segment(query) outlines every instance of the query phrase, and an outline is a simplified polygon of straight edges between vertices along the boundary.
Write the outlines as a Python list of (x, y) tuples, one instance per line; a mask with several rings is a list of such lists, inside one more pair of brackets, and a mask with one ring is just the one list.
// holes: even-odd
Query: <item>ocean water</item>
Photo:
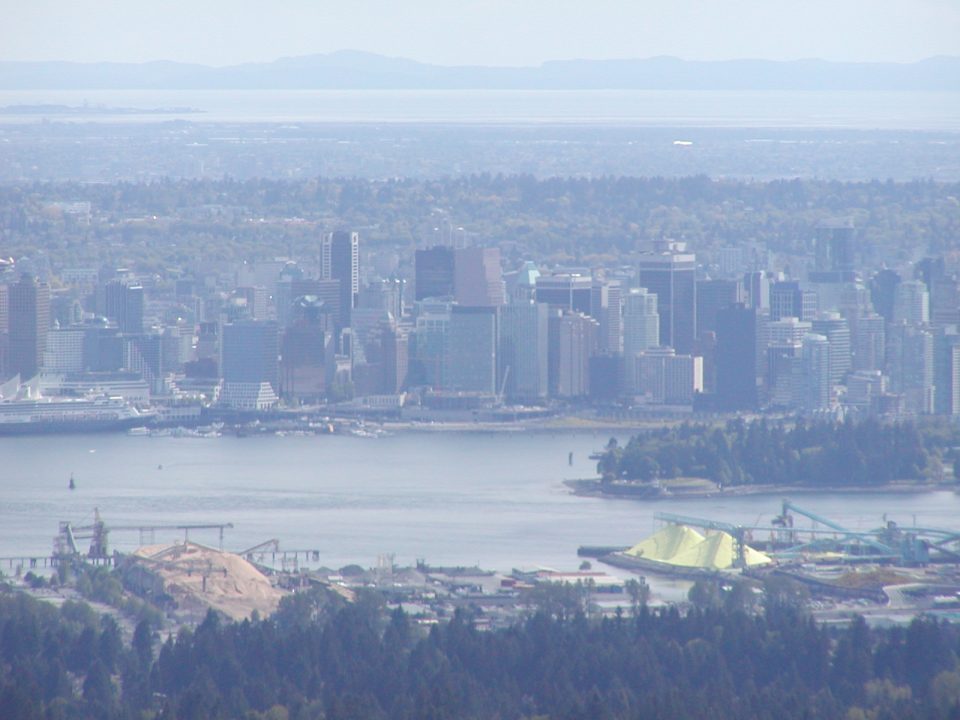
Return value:
[[(89, 524), (97, 507), (109, 527), (177, 523), (234, 523), (225, 536), (225, 548), (238, 551), (275, 537), (285, 549), (318, 549), (321, 564), (335, 568), (350, 563), (373, 566), (379, 554), (392, 553), (402, 565), (424, 559), (433, 564), (475, 564), (498, 570), (536, 566), (576, 569), (578, 545), (630, 545), (656, 530), (655, 511), (752, 524), (765, 524), (780, 511), (780, 496), (646, 502), (572, 496), (562, 480), (594, 476), (594, 463), (587, 455), (605, 445), (609, 434), (520, 432), (502, 433), (402, 433), (377, 439), (337, 436), (281, 437), (161, 438), (100, 435), (0, 439), (0, 557), (49, 554), (60, 520)], [(875, 529), (887, 518), (901, 523), (960, 529), (960, 497), (949, 491), (926, 494), (807, 494), (793, 498), (799, 504), (854, 529)], [(140, 544), (139, 532), (114, 530), (109, 537), (111, 547), (128, 551)], [(217, 545), (217, 531), (193, 531), (191, 540)], [(182, 532), (159, 531), (153, 540), (166, 543), (183, 537)], [(78, 489), (67, 487), (72, 472)]]
[[(94, 91), (0, 91), (0, 107), (43, 104), (140, 109), (187, 107), (203, 111), (197, 114), (105, 114), (49, 115), (52, 120), (82, 122), (154, 122), (179, 119), (196, 122), (341, 123), (559, 124), (620, 126), (805, 128), (960, 131), (960, 92), (848, 92), (575, 90), (563, 91), (491, 90), (336, 90), (167, 91), (142, 90)], [(2, 114), (0, 123), (38, 122), (46, 116)]]

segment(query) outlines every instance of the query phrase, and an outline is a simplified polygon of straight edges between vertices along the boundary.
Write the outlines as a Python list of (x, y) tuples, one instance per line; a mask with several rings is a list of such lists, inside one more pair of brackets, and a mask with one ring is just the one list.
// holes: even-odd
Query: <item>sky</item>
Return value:
[(0, 60), (47, 60), (136, 62), (170, 60), (220, 66), (351, 49), (445, 65), (537, 65), (546, 60), (581, 58), (639, 58), (668, 54), (693, 61), (743, 58), (910, 62), (936, 55), (960, 55), (960, 0), (270, 0), (6, 0), (0, 32)]

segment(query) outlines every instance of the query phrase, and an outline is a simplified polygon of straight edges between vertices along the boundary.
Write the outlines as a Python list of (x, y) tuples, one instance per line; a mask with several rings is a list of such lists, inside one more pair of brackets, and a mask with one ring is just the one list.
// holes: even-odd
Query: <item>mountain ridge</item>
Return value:
[(960, 56), (935, 56), (911, 63), (835, 62), (812, 58), (788, 61), (741, 59), (717, 61), (690, 61), (671, 56), (596, 60), (583, 59), (551, 60), (532, 67), (446, 66), (352, 50), (331, 53), (284, 57), (268, 62), (254, 62), (218, 67), (164, 60), (139, 63), (44, 61), (0, 61), (0, 90), (116, 90), (139, 89), (174, 90), (346, 89), (449, 90), (461, 89), (534, 90), (744, 90), (773, 91), (816, 90), (960, 91)]

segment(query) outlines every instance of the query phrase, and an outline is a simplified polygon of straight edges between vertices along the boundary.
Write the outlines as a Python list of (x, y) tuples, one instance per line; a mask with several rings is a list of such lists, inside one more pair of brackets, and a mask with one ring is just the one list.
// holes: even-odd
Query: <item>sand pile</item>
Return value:
[(181, 610), (201, 614), (211, 607), (234, 619), (248, 618), (255, 609), (263, 618), (273, 613), (286, 592), (273, 586), (267, 577), (246, 560), (237, 555), (189, 542), (181, 544), (142, 547), (133, 554), (163, 581), (166, 592), (173, 597)]

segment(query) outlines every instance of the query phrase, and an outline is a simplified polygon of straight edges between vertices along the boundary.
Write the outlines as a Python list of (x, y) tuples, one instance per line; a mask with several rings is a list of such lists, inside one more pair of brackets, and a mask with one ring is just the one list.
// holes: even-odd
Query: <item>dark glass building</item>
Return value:
[(716, 331), (716, 322), (719, 311), (744, 301), (742, 283), (738, 280), (703, 280), (697, 282), (696, 297), (696, 312), (697, 338), (703, 338), (705, 333)]
[(108, 282), (105, 288), (105, 313), (108, 318), (115, 321), (121, 333), (131, 335), (143, 334), (144, 298), (144, 288), (139, 284), (123, 279), (116, 279)]
[(357, 232), (337, 231), (325, 235), (321, 247), (321, 278), (325, 280), (336, 280), (340, 281), (339, 296), (339, 317), (338, 328), (350, 327), (351, 309), (356, 308), (359, 295), (359, 237)]
[(8, 374), (13, 375), (19, 373), (22, 381), (26, 381), (34, 377), (42, 367), (43, 352), (46, 348), (46, 339), (50, 324), (50, 291), (47, 283), (38, 283), (35, 278), (24, 274), (18, 283), (9, 286), (8, 295), (8, 325), (9, 329)]
[(660, 344), (674, 348), (678, 354), (690, 354), (694, 349), (694, 340), (696, 329), (696, 283), (695, 279), (696, 257), (694, 253), (679, 251), (672, 251), (642, 256), (638, 264), (638, 285), (657, 295), (660, 324)]
[(455, 267), (455, 258), (453, 249), (447, 246), (436, 246), (429, 249), (415, 251), (415, 300), (422, 300), (428, 298), (454, 297)]
[(757, 408), (757, 317), (755, 309), (738, 304), (721, 310), (717, 313), (716, 348), (716, 396), (718, 409), (722, 411), (752, 410)]

